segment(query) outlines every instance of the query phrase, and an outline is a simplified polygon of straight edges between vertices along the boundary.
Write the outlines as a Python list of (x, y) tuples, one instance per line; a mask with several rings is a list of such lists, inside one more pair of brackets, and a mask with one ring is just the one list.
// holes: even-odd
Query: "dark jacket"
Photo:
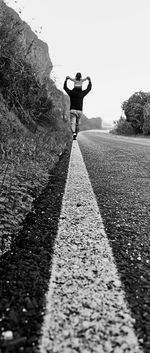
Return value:
[(83, 105), (83, 101), (84, 97), (88, 94), (92, 87), (91, 81), (89, 81), (87, 88), (84, 90), (77, 88), (73, 88), (71, 91), (67, 86), (67, 80), (65, 80), (64, 85), (64, 89), (69, 96), (70, 98), (70, 110), (73, 109), (77, 110), (81, 110), (82, 112)]

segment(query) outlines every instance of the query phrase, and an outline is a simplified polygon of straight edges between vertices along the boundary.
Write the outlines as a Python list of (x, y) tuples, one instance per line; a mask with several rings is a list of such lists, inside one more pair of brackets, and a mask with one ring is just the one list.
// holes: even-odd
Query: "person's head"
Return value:
[(81, 73), (78, 72), (75, 77), (76, 80), (80, 80), (82, 77)]

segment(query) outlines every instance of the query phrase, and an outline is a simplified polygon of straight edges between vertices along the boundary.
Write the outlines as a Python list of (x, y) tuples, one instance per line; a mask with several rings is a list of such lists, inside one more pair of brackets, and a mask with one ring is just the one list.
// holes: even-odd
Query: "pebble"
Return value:
[(5, 340), (12, 340), (13, 338), (13, 332), (10, 330), (6, 331), (5, 330), (2, 334), (2, 338)]

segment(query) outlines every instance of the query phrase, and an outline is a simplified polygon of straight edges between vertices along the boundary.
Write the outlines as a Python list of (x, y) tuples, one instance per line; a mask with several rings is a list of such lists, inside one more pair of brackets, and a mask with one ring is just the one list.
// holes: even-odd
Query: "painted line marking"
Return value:
[(143, 351), (140, 348), (133, 328), (134, 322), (127, 304), (115, 263), (111, 248), (109, 244), (97, 203), (77, 141), (73, 141), (69, 167), (58, 230), (54, 251), (52, 273), (49, 285), (49, 289), (46, 295), (46, 311), (43, 323), (41, 337), (39, 344), (40, 353), (68, 353), (77, 352), (86, 353), (95, 352), (100, 353), (107, 352), (122, 353), (126, 352), (139, 353)]

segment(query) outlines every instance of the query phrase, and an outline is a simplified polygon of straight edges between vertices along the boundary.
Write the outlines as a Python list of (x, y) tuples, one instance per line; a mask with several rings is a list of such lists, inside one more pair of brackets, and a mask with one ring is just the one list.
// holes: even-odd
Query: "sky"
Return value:
[[(64, 81), (66, 76), (75, 77), (76, 72), (81, 72), (83, 78), (90, 75), (92, 82), (92, 90), (84, 99), (83, 113), (89, 118), (96, 117), (101, 117), (103, 121), (110, 124), (119, 119), (122, 113), (121, 104), (126, 100), (134, 93), (140, 91), (150, 92), (150, 0), (78, 0), (74, 1), (70, 0), (6, 0), (5, 2), (19, 13), (21, 18), (27, 22), (31, 27), (33, 31), (37, 31), (38, 37), (48, 44), (50, 57), (53, 64), (53, 70), (51, 76), (56, 82), (57, 87), (62, 90)], [(69, 89), (74, 83), (68, 82)], [(86, 88), (87, 82), (82, 87)]]

